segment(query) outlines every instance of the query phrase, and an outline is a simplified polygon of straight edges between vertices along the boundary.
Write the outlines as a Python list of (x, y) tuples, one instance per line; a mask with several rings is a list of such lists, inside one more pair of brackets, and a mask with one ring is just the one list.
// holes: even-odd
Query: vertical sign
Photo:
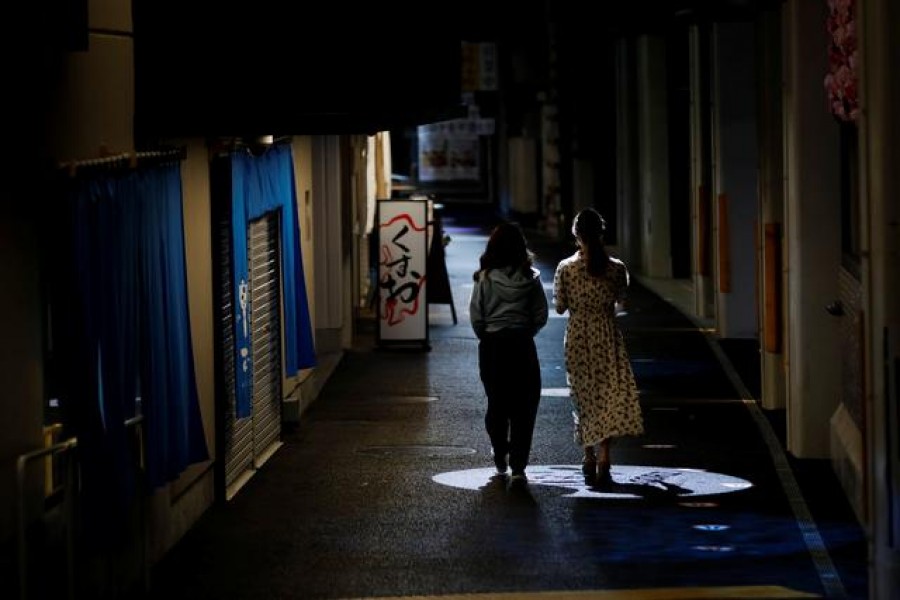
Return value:
[(462, 92), (486, 91), (497, 91), (499, 86), (498, 79), (498, 61), (496, 44), (492, 42), (467, 42), (463, 41), (461, 49), (462, 54), (461, 63), (462, 68), (461, 75), (461, 88)]
[(411, 199), (378, 201), (378, 343), (424, 343), (427, 347), (428, 333), (428, 319), (426, 291), (427, 240), (428, 234), (427, 201)]

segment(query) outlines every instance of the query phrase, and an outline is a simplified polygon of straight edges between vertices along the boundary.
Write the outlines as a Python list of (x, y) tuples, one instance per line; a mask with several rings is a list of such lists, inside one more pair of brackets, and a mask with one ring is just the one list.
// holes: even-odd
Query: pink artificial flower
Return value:
[(829, 40), (827, 51), (828, 55), (828, 72), (823, 82), (829, 101), (832, 113), (841, 120), (854, 121), (859, 115), (858, 102), (857, 76), (858, 59), (856, 29), (854, 17), (855, 0), (827, 0), (829, 15), (826, 20), (825, 27)]

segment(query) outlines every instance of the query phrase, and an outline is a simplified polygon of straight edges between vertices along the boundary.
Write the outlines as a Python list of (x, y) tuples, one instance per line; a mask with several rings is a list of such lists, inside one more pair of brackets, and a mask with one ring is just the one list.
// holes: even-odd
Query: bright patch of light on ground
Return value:
[(698, 524), (693, 526), (694, 529), (702, 531), (715, 531), (713, 532), (724, 531), (730, 529), (730, 525), (718, 524)]
[(561, 388), (543, 388), (541, 391), (541, 397), (570, 397), (570, 389), (567, 387), (563, 387)]
[[(586, 484), (580, 465), (534, 465), (527, 468), (528, 487), (547, 486), (569, 490), (565, 497), (633, 499), (670, 497), (674, 499), (736, 492), (753, 487), (751, 482), (733, 476), (692, 468), (679, 468), (633, 465), (614, 465), (611, 473), (613, 482), (600, 486)], [(494, 468), (480, 468), (440, 473), (432, 478), (436, 483), (462, 489), (479, 490), (497, 480)]]
[(723, 545), (725, 546), (709, 545), (700, 545), (698, 546), (694, 546), (693, 549), (698, 551), (705, 552), (713, 552), (722, 553), (731, 552), (735, 549), (733, 546)]

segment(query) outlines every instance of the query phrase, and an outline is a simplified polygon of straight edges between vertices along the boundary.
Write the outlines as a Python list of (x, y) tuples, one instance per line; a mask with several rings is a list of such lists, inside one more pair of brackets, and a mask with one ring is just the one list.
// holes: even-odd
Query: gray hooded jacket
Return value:
[(519, 268), (511, 268), (483, 270), (478, 272), (470, 300), (469, 310), (472, 327), (478, 337), (505, 329), (523, 329), (534, 335), (546, 324), (548, 317), (548, 304), (538, 270), (531, 268), (530, 274)]

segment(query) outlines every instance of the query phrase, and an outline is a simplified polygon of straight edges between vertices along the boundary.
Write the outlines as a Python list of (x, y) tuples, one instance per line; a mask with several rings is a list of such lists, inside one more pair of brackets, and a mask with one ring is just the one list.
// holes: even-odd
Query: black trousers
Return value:
[(514, 473), (524, 471), (528, 464), (541, 390), (541, 373), (535, 343), (531, 332), (519, 330), (505, 330), (500, 332), (483, 334), (479, 344), (479, 365), (480, 375), (487, 397), (485, 425), (496, 457), (509, 455), (508, 463)]

